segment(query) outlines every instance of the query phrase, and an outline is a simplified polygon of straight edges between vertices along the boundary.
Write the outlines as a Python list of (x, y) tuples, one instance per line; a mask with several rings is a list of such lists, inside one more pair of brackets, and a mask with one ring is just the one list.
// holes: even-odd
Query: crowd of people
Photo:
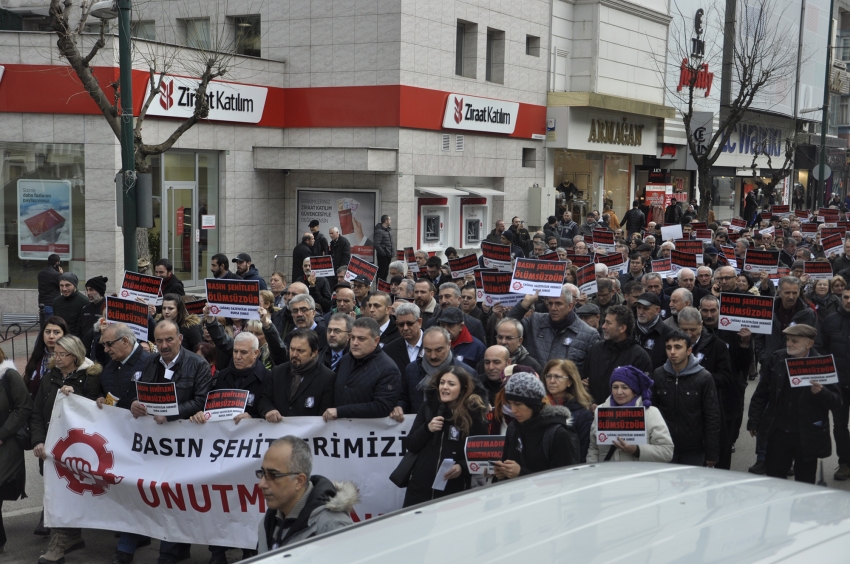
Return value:
[[(850, 479), (850, 350), (845, 341), (850, 332), (850, 238), (839, 255), (825, 256), (818, 231), (804, 235), (800, 218), (775, 216), (764, 208), (752, 228), (712, 222), (696, 269), (684, 268), (672, 276), (651, 271), (652, 260), (669, 257), (676, 243), (662, 238), (660, 225), (648, 221), (636, 204), (618, 220), (590, 211), (579, 226), (568, 211), (532, 234), (516, 216), (507, 229), (500, 219), (486, 239), (509, 246), (513, 256), (537, 258), (554, 250), (567, 267), (559, 296), (526, 295), (512, 307), (480, 303), (474, 274), (456, 279), (441, 258), (416, 250), (417, 274), (396, 258), (389, 216), (383, 216), (374, 233), (380, 279), (389, 282), (390, 292), (372, 290), (374, 281), (361, 276), (344, 280), (351, 248), (335, 226), (325, 238), (315, 220), (293, 253), (292, 273), (273, 272), (267, 284), (245, 252), (230, 261), (224, 254), (211, 257), (214, 277), (260, 280), (259, 320), (231, 319), (187, 312), (183, 287), (166, 258), (156, 262), (155, 273), (163, 278), (163, 305), (149, 308), (149, 340), (140, 342), (127, 326), (102, 319), (107, 278), (87, 279), (83, 296), (76, 276), (58, 269), (58, 256), (47, 261), (43, 288), (55, 282), (57, 294), (23, 375), (8, 361), (0, 365), (5, 392), (0, 397), (0, 498), (15, 499), (23, 493), (24, 449), (32, 448), (43, 471), (46, 433), (57, 394), (77, 394), (146, 417), (146, 407), (136, 399), (135, 382), (175, 382), (180, 415), (154, 417), (158, 424), (184, 418), (202, 425), (205, 394), (214, 389), (248, 389), (251, 401), (235, 422), (252, 417), (279, 424), (289, 417), (413, 419), (404, 457), (392, 480), (406, 486), (405, 507), (477, 486), (583, 462), (650, 461), (729, 469), (741, 428), (757, 437), (756, 453), (737, 453), (752, 460), (751, 473), (814, 483), (818, 459), (831, 456), (830, 411), (839, 459), (835, 480)], [(257, 474), (270, 509), (259, 530), (258, 550), (269, 550), (350, 523), (347, 512), (357, 500), (356, 486), (312, 475), (311, 453), (298, 438), (285, 435), (270, 447)], [(718, 323), (721, 298), (729, 294), (775, 296), (771, 334), (726, 330)], [(642, 406), (645, 414), (646, 444), (598, 444), (594, 413), (597, 407)], [(621, 273), (596, 264), (596, 294), (586, 295), (578, 288), (573, 257), (604, 252), (588, 241), (596, 229), (610, 229), (627, 265)], [(840, 384), (790, 387), (786, 359), (834, 354)], [(467, 436), (505, 435), (504, 454), (487, 477), (470, 474), (463, 447)], [(41, 564), (53, 564), (85, 545), (80, 529), (46, 529), (41, 522), (34, 533), (51, 536)], [(742, 268), (748, 249), (775, 250), (788, 273), (752, 277)], [(122, 532), (113, 562), (126, 564), (149, 538)], [(159, 563), (170, 564), (186, 558), (190, 546), (162, 540)], [(338, 275), (322, 279), (311, 272), (311, 256), (332, 255)], [(834, 275), (829, 279), (808, 279), (805, 261), (829, 261)], [(696, 215), (671, 213), (688, 239)], [(211, 564), (227, 562), (226, 546), (210, 546)], [(14, 435), (28, 421), (32, 436), (19, 442)], [(745, 388), (758, 378), (751, 402), (745, 407)], [(433, 489), (439, 471), (446, 488)], [(449, 247), (446, 258), (459, 256)]]

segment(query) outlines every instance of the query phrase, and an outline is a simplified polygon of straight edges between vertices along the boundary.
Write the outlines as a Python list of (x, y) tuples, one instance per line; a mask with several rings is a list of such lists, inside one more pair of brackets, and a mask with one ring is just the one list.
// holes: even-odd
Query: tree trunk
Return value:
[(148, 241), (148, 230), (145, 228), (137, 228), (136, 233), (136, 239), (138, 262), (138, 273), (151, 274), (153, 270)]
[(712, 185), (709, 173), (710, 166), (698, 161), (698, 188), (700, 196), (698, 218), (701, 221), (706, 221), (708, 212), (712, 204)]

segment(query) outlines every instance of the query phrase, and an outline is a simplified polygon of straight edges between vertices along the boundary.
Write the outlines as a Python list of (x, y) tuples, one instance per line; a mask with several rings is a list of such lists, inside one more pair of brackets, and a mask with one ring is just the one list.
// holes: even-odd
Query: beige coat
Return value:
[[(589, 446), (586, 463), (603, 462), (608, 453), (609, 448), (614, 448), (614, 453), (610, 461), (635, 461), (658, 462), (668, 462), (672, 459), (674, 446), (667, 426), (659, 410), (653, 406), (649, 406), (645, 412), (647, 436), (647, 444), (639, 445), (640, 457), (636, 458), (613, 446), (604, 445), (600, 447), (597, 443), (597, 424), (595, 418), (591, 429)], [(612, 405), (610, 397), (599, 407), (608, 407)], [(636, 405), (643, 405), (642, 399), (638, 398)]]

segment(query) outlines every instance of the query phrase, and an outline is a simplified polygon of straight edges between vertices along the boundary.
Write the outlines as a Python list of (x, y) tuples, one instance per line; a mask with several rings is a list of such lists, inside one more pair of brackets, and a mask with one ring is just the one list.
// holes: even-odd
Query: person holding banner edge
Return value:
[(839, 465), (834, 475), (834, 479), (841, 481), (850, 479), (850, 430), (848, 426), (850, 422), (850, 345), (850, 298), (850, 289), (845, 289), (841, 296), (841, 308), (823, 320), (816, 347), (825, 354), (832, 354), (835, 360), (839, 379), (838, 387), (842, 398), (841, 407), (833, 409), (833, 435), (835, 442)]

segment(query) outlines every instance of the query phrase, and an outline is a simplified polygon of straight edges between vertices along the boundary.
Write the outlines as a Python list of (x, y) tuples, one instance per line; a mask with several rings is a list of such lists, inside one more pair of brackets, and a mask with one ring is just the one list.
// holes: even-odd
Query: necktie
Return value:
[(336, 370), (342, 355), (341, 353), (332, 353), (333, 355), (332, 364), (331, 368), (333, 369), (331, 370)]

